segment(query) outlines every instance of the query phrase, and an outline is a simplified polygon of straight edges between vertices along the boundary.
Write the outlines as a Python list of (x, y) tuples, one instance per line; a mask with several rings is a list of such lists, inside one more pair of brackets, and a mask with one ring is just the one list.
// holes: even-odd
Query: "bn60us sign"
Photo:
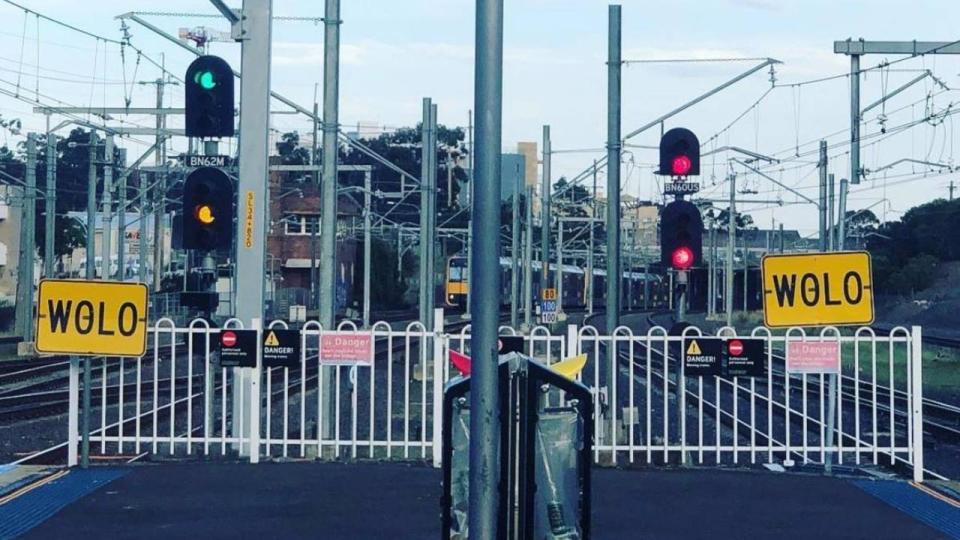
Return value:
[(869, 325), (874, 319), (872, 278), (870, 256), (865, 252), (837, 252), (793, 255), (771, 255), (764, 257), (762, 263), (764, 320), (767, 327), (842, 325)]
[(42, 280), (39, 286), (36, 333), (36, 348), (39, 353), (138, 357), (145, 353), (147, 330), (147, 288), (144, 284), (98, 281), (60, 280)]

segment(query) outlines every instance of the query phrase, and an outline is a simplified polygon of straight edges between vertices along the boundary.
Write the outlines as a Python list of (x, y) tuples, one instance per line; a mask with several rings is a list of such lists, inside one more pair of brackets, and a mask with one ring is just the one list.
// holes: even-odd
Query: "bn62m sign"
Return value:
[(825, 253), (765, 256), (762, 261), (764, 322), (768, 327), (843, 325), (869, 325), (874, 319), (872, 278), (870, 256), (865, 252)]
[(147, 330), (147, 288), (144, 284), (98, 281), (60, 280), (41, 280), (39, 287), (36, 332), (36, 348), (39, 353), (138, 357), (145, 353)]

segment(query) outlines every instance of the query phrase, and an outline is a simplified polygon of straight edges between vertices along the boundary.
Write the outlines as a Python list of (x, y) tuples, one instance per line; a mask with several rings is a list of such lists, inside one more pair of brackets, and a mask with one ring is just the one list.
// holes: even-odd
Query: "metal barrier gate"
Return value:
[[(709, 464), (764, 463), (826, 463), (832, 455), (837, 463), (907, 464), (917, 481), (923, 479), (921, 328), (896, 328), (889, 336), (878, 336), (868, 327), (845, 333), (830, 327), (812, 336), (797, 328), (778, 335), (759, 327), (748, 336), (766, 340), (767, 365), (764, 378), (687, 377), (674, 350), (685, 337), (668, 335), (661, 326), (639, 335), (624, 327), (604, 336), (591, 326), (568, 326), (564, 336), (539, 326), (524, 337), (526, 353), (549, 365), (573, 354), (586, 353), (589, 360), (578, 378), (592, 390), (594, 412), (594, 460), (598, 463), (686, 463)], [(242, 455), (255, 462), (262, 458), (327, 459), (355, 458), (440, 460), (442, 391), (444, 383), (458, 374), (447, 359), (449, 350), (469, 352), (469, 326), (452, 333), (443, 332), (443, 310), (437, 310), (438, 327), (428, 330), (416, 321), (398, 329), (383, 321), (364, 331), (345, 321), (336, 333), (371, 336), (374, 352), (371, 363), (329, 365), (324, 360), (321, 336), (328, 333), (313, 321), (300, 328), (301, 360), (299, 368), (221, 368), (214, 351), (222, 330), (197, 319), (185, 328), (161, 318), (150, 331), (151, 350), (142, 358), (110, 359), (92, 358), (94, 374), (91, 419), (91, 451), (105, 456), (182, 455)], [(786, 341), (839, 341), (844, 356), (838, 386), (833, 445), (827, 445), (827, 375), (786, 375), (783, 358)], [(71, 366), (69, 464), (75, 464), (79, 435), (79, 363)], [(699, 329), (688, 328), (684, 336), (701, 336)], [(235, 319), (224, 325), (225, 329), (242, 327)], [(501, 335), (515, 334), (512, 328), (501, 327)], [(617, 359), (611, 363), (611, 343)], [(281, 321), (267, 327), (286, 327)]]

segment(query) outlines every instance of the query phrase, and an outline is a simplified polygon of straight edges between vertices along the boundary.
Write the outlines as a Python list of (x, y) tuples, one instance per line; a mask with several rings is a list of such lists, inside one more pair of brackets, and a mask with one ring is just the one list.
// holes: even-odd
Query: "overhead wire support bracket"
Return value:
[(802, 199), (819, 208), (820, 208), (820, 203), (803, 194), (799, 191), (788, 186), (755, 168), (745, 162), (735, 158), (731, 160), (731, 161), (744, 167), (766, 179), (798, 196)]

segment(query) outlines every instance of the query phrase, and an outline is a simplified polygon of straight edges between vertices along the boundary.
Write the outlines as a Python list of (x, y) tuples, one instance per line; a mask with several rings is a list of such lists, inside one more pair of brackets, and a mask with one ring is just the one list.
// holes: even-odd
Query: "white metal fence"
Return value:
[[(573, 354), (586, 353), (589, 360), (578, 378), (594, 392), (594, 460), (608, 464), (670, 462), (704, 464), (767, 463), (908, 464), (919, 481), (923, 473), (921, 340), (919, 328), (896, 328), (890, 336), (877, 336), (870, 328), (842, 332), (831, 327), (810, 335), (797, 328), (777, 335), (762, 327), (745, 336), (765, 339), (766, 375), (758, 378), (687, 377), (678, 350), (685, 337), (702, 335), (696, 327), (687, 329), (684, 336), (670, 336), (659, 326), (642, 335), (623, 327), (606, 336), (590, 326), (569, 326), (561, 336), (539, 326), (524, 337), (526, 352), (549, 365)], [(448, 350), (470, 352), (469, 325), (458, 331), (442, 331), (443, 311), (437, 310), (438, 327), (430, 330), (415, 322), (399, 328), (382, 322), (365, 331), (343, 322), (336, 332), (372, 336), (373, 362), (329, 365), (321, 347), (324, 330), (314, 321), (301, 328), (301, 360), (298, 368), (222, 368), (215, 350), (222, 331), (199, 319), (182, 328), (163, 318), (150, 331), (151, 350), (143, 358), (91, 359), (96, 375), (91, 424), (91, 450), (104, 455), (246, 455), (254, 462), (262, 458), (321, 459), (354, 458), (440, 460), (442, 390), (446, 381), (459, 374), (448, 360)], [(828, 443), (829, 376), (786, 374), (784, 362), (785, 343), (792, 340), (839, 341), (843, 360), (837, 387), (833, 443)], [(72, 365), (70, 402), (71, 464), (76, 460), (79, 406), (78, 364)], [(512, 328), (502, 327), (501, 335), (515, 334)], [(241, 327), (234, 319), (225, 328)], [(282, 321), (268, 327), (286, 327)]]

